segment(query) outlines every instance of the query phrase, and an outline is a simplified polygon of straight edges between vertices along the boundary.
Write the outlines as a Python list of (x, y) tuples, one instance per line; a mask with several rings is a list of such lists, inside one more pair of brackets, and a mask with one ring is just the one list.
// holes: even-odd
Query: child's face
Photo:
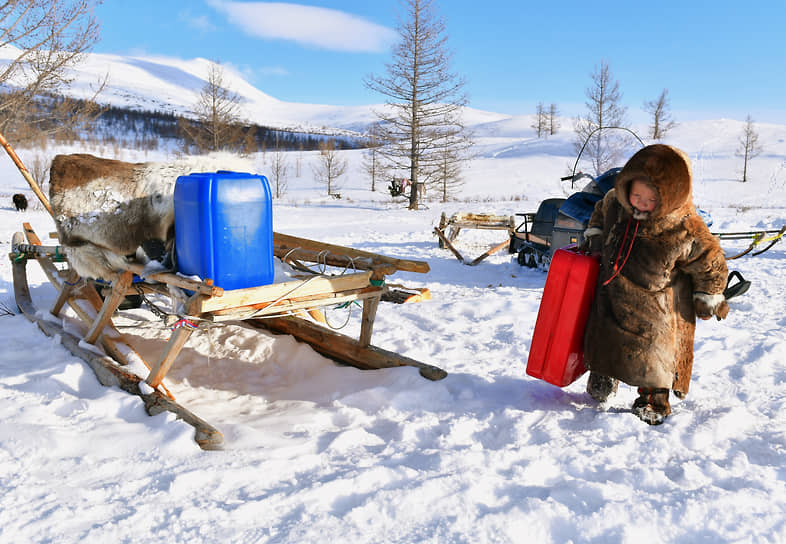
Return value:
[(652, 187), (640, 180), (634, 180), (630, 186), (629, 201), (634, 210), (634, 218), (639, 219), (644, 219), (648, 217), (650, 213), (657, 207), (658, 201), (658, 194)]

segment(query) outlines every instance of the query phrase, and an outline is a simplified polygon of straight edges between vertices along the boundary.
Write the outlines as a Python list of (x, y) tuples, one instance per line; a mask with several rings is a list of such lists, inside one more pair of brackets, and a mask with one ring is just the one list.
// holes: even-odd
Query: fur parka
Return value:
[[(595, 207), (585, 235), (592, 247), (600, 249), (602, 255), (598, 283), (585, 334), (585, 364), (591, 371), (618, 379), (632, 386), (673, 389), (680, 397), (687, 394), (692, 371), (694, 335), (697, 311), (701, 317), (716, 315), (719, 319), (726, 316), (728, 307), (722, 294), (727, 281), (727, 265), (718, 241), (711, 234), (692, 203), (692, 176), (689, 160), (682, 152), (670, 146), (658, 144), (644, 147), (634, 155), (617, 175), (615, 185)], [(648, 217), (637, 221), (629, 199), (630, 186), (637, 178), (657, 191), (658, 204)]]

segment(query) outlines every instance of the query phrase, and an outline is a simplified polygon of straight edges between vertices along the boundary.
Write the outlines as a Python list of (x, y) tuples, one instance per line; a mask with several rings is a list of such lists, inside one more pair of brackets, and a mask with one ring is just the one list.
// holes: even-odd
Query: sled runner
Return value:
[[(739, 253), (725, 256), (727, 260), (733, 260), (748, 254), (755, 256), (759, 255), (769, 250), (779, 241), (783, 238), (786, 233), (786, 225), (777, 230), (767, 230), (740, 232), (720, 233), (711, 233), (721, 240), (751, 240), (750, 245)], [(763, 245), (763, 249), (754, 250)]]

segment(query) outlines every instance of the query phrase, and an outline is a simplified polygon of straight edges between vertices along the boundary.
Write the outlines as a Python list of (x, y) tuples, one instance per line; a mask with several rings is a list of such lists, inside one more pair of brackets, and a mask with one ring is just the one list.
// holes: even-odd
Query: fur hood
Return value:
[(682, 151), (667, 145), (655, 144), (646, 147), (634, 154), (617, 176), (615, 183), (616, 197), (620, 205), (629, 213), (634, 213), (629, 201), (630, 188), (634, 180), (638, 179), (645, 182), (654, 188), (658, 194), (659, 204), (650, 216), (650, 221), (655, 221), (675, 212), (688, 211), (692, 206), (692, 177), (689, 159)]

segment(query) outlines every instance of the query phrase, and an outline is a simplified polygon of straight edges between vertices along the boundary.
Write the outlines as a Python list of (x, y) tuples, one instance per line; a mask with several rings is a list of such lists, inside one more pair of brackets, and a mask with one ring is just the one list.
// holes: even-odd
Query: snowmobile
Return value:
[(583, 179), (590, 180), (581, 190), (566, 198), (550, 198), (541, 202), (536, 213), (515, 214), (524, 219), (511, 234), (509, 249), (510, 254), (516, 253), (518, 263), (523, 266), (547, 268), (555, 249), (573, 244), (580, 245), (584, 239), (583, 233), (593, 211), (595, 205), (613, 187), (617, 173), (622, 169), (618, 167), (609, 170), (596, 178), (582, 172), (561, 178), (561, 182), (570, 180), (574, 184)]

